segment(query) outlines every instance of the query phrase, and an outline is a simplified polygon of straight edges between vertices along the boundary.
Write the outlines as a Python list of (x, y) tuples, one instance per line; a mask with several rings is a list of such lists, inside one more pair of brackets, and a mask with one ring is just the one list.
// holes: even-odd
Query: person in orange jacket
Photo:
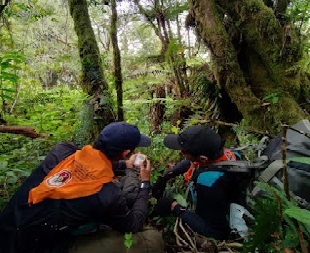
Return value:
[[(131, 154), (136, 147), (143, 146), (149, 146), (151, 142), (149, 138), (141, 134), (136, 126), (123, 122), (114, 122), (104, 128), (93, 145), (86, 145), (80, 150), (72, 143), (63, 142), (55, 146), (40, 165), (35, 169), (13, 196), (8, 204), (0, 214), (0, 253), (35, 253), (54, 252), (60, 253), (68, 251), (73, 234), (79, 227), (89, 224), (105, 225), (122, 232), (137, 232), (142, 229), (147, 215), (150, 181), (150, 161), (146, 161), (140, 164), (140, 186), (134, 202), (129, 207), (126, 200), (119, 187), (113, 182), (114, 174), (112, 163), (124, 159)], [(132, 159), (127, 165), (132, 166)]]

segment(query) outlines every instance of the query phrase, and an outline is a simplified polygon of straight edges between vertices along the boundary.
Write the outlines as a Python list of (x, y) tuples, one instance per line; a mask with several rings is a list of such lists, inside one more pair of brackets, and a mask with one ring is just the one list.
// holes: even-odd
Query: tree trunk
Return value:
[[(165, 102), (160, 100), (159, 100), (158, 101), (151, 105), (150, 110), (151, 131), (153, 133), (161, 133), (161, 124), (163, 123), (166, 109)], [(156, 85), (154, 89), (154, 90), (155, 97), (152, 98), (160, 99), (164, 99), (166, 98), (165, 87), (164, 85)]]
[(111, 31), (110, 29), (111, 38), (113, 49), (114, 73), (115, 85), (117, 96), (117, 104), (118, 120), (123, 122), (124, 118), (123, 105), (123, 90), (122, 85), (123, 81), (122, 77), (121, 58), (120, 52), (118, 44), (117, 31), (117, 17), (116, 0), (111, 0), (111, 8), (112, 12), (111, 23)]
[(114, 120), (113, 116), (113, 112), (110, 100), (111, 96), (108, 90), (108, 85), (105, 78), (100, 57), (100, 53), (91, 24), (86, 0), (69, 0), (70, 13), (74, 22), (74, 28), (78, 38), (78, 45), (82, 67), (82, 81), (81, 85), (88, 94), (94, 98), (91, 101), (95, 122), (94, 122), (96, 126), (94, 130), (93, 137), (97, 135), (100, 130), (106, 125)]
[[(196, 32), (203, 40), (210, 50), (215, 67), (214, 71), (218, 86), (226, 91), (232, 101), (249, 124), (259, 129), (263, 129), (273, 133), (277, 132), (279, 126), (284, 123), (291, 124), (295, 123), (306, 116), (296, 101), (300, 96), (301, 87), (296, 80), (292, 83), (292, 78), (288, 80), (286, 69), (300, 58), (298, 43), (292, 28), (289, 43), (282, 41), (286, 34), (271, 9), (264, 5), (263, 0), (190, 0), (190, 13), (196, 27)], [(242, 41), (237, 45), (228, 32), (236, 28), (237, 42)], [(230, 21), (227, 30), (224, 24)], [(239, 24), (235, 28), (233, 24)], [(265, 99), (269, 97), (270, 101)]]
[[(178, 39), (175, 40), (172, 36), (172, 30), (168, 31), (169, 27), (169, 20), (165, 14), (166, 8), (163, 3), (163, 1), (155, 0), (153, 3), (154, 6), (151, 12), (146, 11), (141, 5), (139, 0), (133, 0), (139, 9), (140, 13), (146, 18), (148, 22), (154, 30), (155, 34), (157, 35), (161, 42), (161, 54), (159, 58), (163, 61), (167, 60), (172, 70), (177, 84), (180, 92), (179, 96), (184, 98), (188, 96), (188, 80), (186, 75), (185, 66), (184, 66), (186, 62), (183, 54), (179, 55), (172, 49), (176, 43)], [(153, 19), (156, 19), (157, 26), (154, 24)], [(152, 16), (149, 14), (152, 13)]]

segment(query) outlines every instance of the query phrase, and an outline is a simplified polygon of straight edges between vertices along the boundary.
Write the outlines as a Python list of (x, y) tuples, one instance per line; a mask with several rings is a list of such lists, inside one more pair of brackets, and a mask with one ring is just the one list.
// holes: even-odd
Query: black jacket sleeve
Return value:
[(188, 170), (191, 165), (191, 162), (188, 160), (182, 160), (171, 168), (171, 169), (164, 173), (163, 178), (167, 180), (166, 181), (170, 179), (171, 178), (173, 178), (184, 173)]
[(126, 161), (122, 160), (118, 161), (113, 161), (112, 164), (113, 171), (116, 177), (117, 176), (125, 176), (126, 172), (125, 174), (126, 168)]
[(101, 198), (103, 203), (108, 199), (112, 199), (108, 205), (108, 213), (106, 213), (106, 221), (109, 226), (121, 232), (131, 232), (136, 233), (142, 229), (146, 219), (147, 215), (149, 194), (149, 189), (140, 189), (133, 204), (131, 208), (128, 207), (125, 197), (121, 194), (120, 189), (117, 193), (116, 190), (112, 192), (113, 196), (106, 197), (108, 196), (102, 194)]

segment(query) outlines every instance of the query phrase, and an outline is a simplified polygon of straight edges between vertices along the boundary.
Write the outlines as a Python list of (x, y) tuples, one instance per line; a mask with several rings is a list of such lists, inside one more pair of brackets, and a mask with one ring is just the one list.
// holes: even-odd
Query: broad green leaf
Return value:
[(13, 89), (0, 88), (0, 91), (13, 92), (17, 92)]
[(291, 157), (293, 158), (289, 158), (289, 160), (302, 163), (309, 164), (310, 164), (310, 157)]
[(12, 171), (7, 171), (6, 174), (8, 177), (15, 177), (15, 173)]
[(39, 156), (38, 159), (39, 161), (43, 161), (44, 160), (46, 156)]
[(2, 71), (0, 75), (0, 77), (4, 80), (10, 81), (13, 82), (17, 81), (19, 78), (19, 76), (15, 74), (7, 72)]
[(14, 176), (15, 177), (10, 177), (7, 179), (7, 183), (10, 184), (14, 184), (18, 181), (18, 177)]
[(126, 240), (125, 239), (124, 244), (126, 247), (126, 248), (130, 249), (132, 247), (133, 243), (133, 241), (131, 240)]
[(125, 239), (127, 240), (132, 238), (132, 233), (125, 233)]
[(276, 96), (272, 98), (272, 103), (275, 104), (278, 102), (278, 97)]
[(179, 131), (177, 127), (176, 126), (172, 126), (171, 129), (171, 131), (175, 134), (177, 134)]
[(298, 246), (299, 240), (299, 238), (296, 229), (295, 229), (291, 227), (285, 226), (287, 227), (284, 227), (285, 232), (284, 235), (285, 239), (284, 237), (283, 243), (285, 246), (286, 247), (294, 248), (294, 247)]
[(0, 161), (0, 170), (6, 169), (8, 165), (8, 161)]
[(14, 98), (6, 95), (4, 94), (1, 95), (0, 93), (0, 97), (5, 98), (10, 100), (14, 100)]
[(284, 213), (293, 218), (303, 223), (310, 224), (310, 211), (305, 209), (303, 209), (296, 207), (292, 207), (285, 210)]
[(176, 194), (173, 196), (174, 200), (175, 198), (177, 202), (182, 206), (187, 207), (188, 204), (187, 203), (186, 199), (180, 194)]

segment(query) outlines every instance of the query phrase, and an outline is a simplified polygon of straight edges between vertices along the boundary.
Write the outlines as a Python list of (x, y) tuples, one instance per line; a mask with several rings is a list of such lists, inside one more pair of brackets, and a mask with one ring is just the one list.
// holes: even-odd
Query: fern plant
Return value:
[(288, 200), (285, 195), (284, 191), (276, 188), (265, 183), (257, 182), (257, 186), (264, 191), (264, 195), (259, 198), (253, 199), (251, 203), (252, 211), (255, 218), (255, 222), (251, 227), (252, 232), (248, 242), (245, 243), (244, 252), (282, 252), (287, 249), (293, 249), (297, 252), (308, 252), (304, 250), (308, 248), (307, 242), (310, 238), (310, 211), (300, 208), (294, 200)]

